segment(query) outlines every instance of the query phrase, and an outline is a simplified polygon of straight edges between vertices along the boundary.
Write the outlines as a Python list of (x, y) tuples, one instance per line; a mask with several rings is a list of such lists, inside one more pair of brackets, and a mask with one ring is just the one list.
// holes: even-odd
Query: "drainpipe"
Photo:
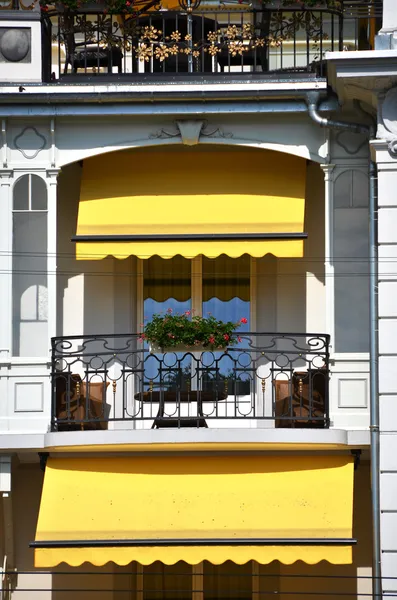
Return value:
[[(379, 476), (380, 469), (379, 450), (379, 418), (378, 361), (378, 203), (377, 180), (377, 167), (374, 161), (370, 159), (369, 170), (369, 253), (370, 265), (369, 269), (370, 291), (370, 425), (371, 447), (371, 484), (373, 535), (373, 589), (372, 596), (374, 600), (380, 600), (382, 596), (381, 562), (380, 525), (380, 499)], [(318, 92), (307, 93), (306, 99), (308, 107), (308, 112), (311, 119), (322, 127), (350, 132), (367, 136), (369, 141), (375, 138), (375, 127), (361, 124), (344, 122), (322, 117), (318, 111), (320, 96)], [(363, 113), (360, 105), (356, 102), (356, 107)]]

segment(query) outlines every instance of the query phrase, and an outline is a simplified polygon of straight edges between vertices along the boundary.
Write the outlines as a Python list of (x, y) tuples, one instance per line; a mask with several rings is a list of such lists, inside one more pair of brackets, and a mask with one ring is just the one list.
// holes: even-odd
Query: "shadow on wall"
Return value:
[(308, 235), (304, 245), (304, 258), (274, 258), (276, 274), (273, 278), (275, 294), (276, 316), (276, 331), (305, 332), (320, 332), (325, 330), (325, 217), (324, 176), (319, 165), (312, 162), (307, 162), (306, 173), (306, 192), (304, 230)]
[(74, 163), (63, 168), (60, 176), (58, 188), (58, 238), (57, 242), (58, 260), (57, 299), (57, 335), (74, 335), (104, 333), (120, 333), (131, 332), (136, 327), (133, 308), (135, 291), (135, 257), (120, 261), (112, 257), (101, 260), (77, 261), (75, 257), (75, 244), (70, 241), (76, 233), (82, 169), (82, 163)]

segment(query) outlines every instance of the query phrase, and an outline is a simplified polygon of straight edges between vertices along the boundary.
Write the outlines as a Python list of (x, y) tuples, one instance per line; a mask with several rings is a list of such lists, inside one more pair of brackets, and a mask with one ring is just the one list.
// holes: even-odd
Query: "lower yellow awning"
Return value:
[(300, 560), (313, 564), (323, 560), (336, 564), (352, 563), (353, 461), (344, 457), (317, 457), (209, 456), (178, 457), (50, 458), (47, 463), (35, 542), (35, 567), (51, 567), (63, 562), (76, 566), (86, 561), (98, 566), (111, 561), (123, 566), (135, 560), (145, 565), (158, 561), (168, 564), (184, 561), (195, 565), (204, 559), (218, 565), (228, 560), (241, 564), (251, 560), (264, 564), (277, 560), (287, 564)]
[(84, 161), (78, 213), (77, 233), (75, 237), (77, 258), (88, 260), (101, 259), (109, 255), (122, 259), (132, 255), (146, 259), (156, 254), (167, 259), (179, 254), (189, 259), (201, 254), (211, 258), (224, 254), (235, 258), (247, 253), (256, 258), (270, 253), (280, 257), (303, 257), (306, 166), (305, 159), (277, 152), (248, 149), (211, 149), (201, 146), (197, 148), (176, 148), (125, 151), (93, 157)]

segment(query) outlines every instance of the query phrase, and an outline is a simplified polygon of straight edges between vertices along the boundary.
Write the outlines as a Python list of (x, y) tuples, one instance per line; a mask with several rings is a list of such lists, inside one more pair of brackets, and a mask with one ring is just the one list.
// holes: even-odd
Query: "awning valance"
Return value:
[(181, 560), (193, 565), (206, 560), (218, 565), (228, 560), (242, 565), (251, 559), (263, 564), (276, 560), (289, 564), (299, 560), (312, 564), (325, 560), (337, 564), (351, 563), (352, 558), (353, 464), (349, 457), (313, 456), (309, 457), (219, 456), (173, 456), (89, 458), (50, 458), (47, 462), (35, 543), (35, 567), (51, 567), (63, 562), (76, 566), (86, 561), (100, 566), (110, 561), (123, 565), (136, 561), (147, 565), (159, 560), (166, 564), (173, 564)]
[(299, 257), (303, 255), (306, 166), (302, 158), (276, 152), (253, 150), (197, 150), (184, 148), (176, 150), (143, 150), (101, 155), (84, 161), (78, 215), (77, 234), (73, 239), (76, 243), (77, 259), (101, 259), (109, 255), (124, 258), (134, 255), (144, 259), (157, 254), (165, 259), (180, 254), (188, 259), (201, 254), (211, 258), (224, 254), (234, 258), (246, 254), (257, 257), (270, 253), (280, 257)]

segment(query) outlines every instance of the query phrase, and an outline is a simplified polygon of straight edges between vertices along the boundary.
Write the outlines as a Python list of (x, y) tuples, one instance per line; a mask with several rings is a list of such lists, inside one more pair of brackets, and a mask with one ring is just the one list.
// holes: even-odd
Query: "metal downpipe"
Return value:
[[(371, 485), (372, 507), (373, 541), (373, 584), (372, 597), (376, 600), (382, 599), (381, 559), (380, 528), (380, 481), (379, 477), (380, 469), (379, 436), (379, 387), (378, 383), (379, 377), (378, 354), (378, 202), (377, 179), (377, 167), (375, 162), (370, 159), (369, 170), (369, 273), (370, 295), (370, 425), (371, 447)], [(322, 117), (318, 111), (320, 97), (317, 92), (307, 93), (308, 113), (312, 120), (322, 127), (366, 135), (369, 141), (375, 137), (375, 127), (356, 123), (345, 122)]]

